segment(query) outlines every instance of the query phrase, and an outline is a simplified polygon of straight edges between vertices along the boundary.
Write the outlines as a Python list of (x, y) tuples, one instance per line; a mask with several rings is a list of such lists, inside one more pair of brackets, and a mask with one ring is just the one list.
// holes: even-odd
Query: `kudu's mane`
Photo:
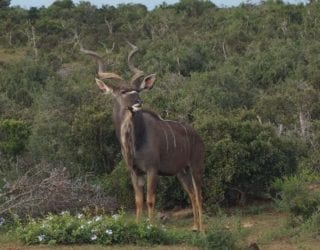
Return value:
[(151, 110), (147, 109), (143, 109), (141, 110), (133, 113), (132, 117), (132, 121), (134, 128), (134, 132), (135, 150), (139, 150), (143, 146), (147, 139), (146, 140), (147, 136), (146, 124), (144, 119), (143, 114), (147, 114), (157, 121), (161, 121), (166, 122), (166, 120), (162, 119), (159, 114)]
[(133, 121), (134, 131), (134, 144), (135, 150), (139, 150), (146, 142), (147, 138), (146, 129), (146, 125), (142, 114), (146, 112), (143, 110), (140, 111), (134, 112), (132, 117)]

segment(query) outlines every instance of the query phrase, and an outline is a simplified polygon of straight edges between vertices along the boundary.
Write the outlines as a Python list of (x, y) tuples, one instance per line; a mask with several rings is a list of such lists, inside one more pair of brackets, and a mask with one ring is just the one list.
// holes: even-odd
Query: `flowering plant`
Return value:
[(26, 225), (20, 224), (16, 230), (18, 238), (23, 242), (27, 244), (79, 244), (83, 243), (92, 244), (102, 244), (106, 245), (117, 244), (162, 244), (179, 243), (182, 238), (178, 239), (175, 234), (166, 229), (162, 226), (152, 224), (147, 221), (138, 224), (131, 218), (123, 213), (111, 216), (90, 216), (82, 214), (71, 215), (69, 212), (64, 212), (58, 215), (54, 215), (50, 214), (42, 219), (30, 219)]

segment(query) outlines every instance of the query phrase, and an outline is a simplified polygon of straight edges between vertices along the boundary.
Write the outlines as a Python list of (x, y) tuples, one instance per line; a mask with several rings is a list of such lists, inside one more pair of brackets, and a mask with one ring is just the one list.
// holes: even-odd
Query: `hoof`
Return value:
[(191, 231), (195, 232), (199, 232), (199, 228), (195, 225), (193, 227), (192, 225)]
[(194, 225), (191, 229), (192, 232), (195, 232), (203, 234), (205, 233), (205, 231), (202, 227), (200, 228)]

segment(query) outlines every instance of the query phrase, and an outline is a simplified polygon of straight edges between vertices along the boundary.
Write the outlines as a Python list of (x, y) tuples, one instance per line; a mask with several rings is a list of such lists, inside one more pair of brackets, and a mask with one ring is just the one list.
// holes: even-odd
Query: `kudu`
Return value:
[[(143, 201), (143, 197), (144, 175), (146, 175), (147, 183), (147, 200), (148, 216), (150, 220), (153, 216), (155, 201), (155, 190), (160, 175), (171, 176), (176, 176), (189, 196), (192, 204), (194, 219), (193, 230), (198, 230), (203, 231), (202, 220), (202, 211), (201, 178), (203, 171), (204, 145), (200, 137), (190, 126), (174, 121), (162, 119), (159, 115), (154, 112), (147, 110), (141, 109), (142, 101), (139, 96), (140, 91), (149, 90), (152, 88), (156, 78), (154, 73), (145, 77), (144, 72), (135, 67), (131, 61), (133, 56), (138, 50), (136, 46), (129, 43), (132, 49), (128, 56), (128, 65), (130, 69), (134, 74), (128, 85), (118, 74), (104, 72), (102, 58), (95, 52), (81, 48), (82, 52), (92, 57), (96, 60), (98, 67), (98, 76), (100, 79), (95, 78), (98, 86), (104, 93), (112, 95), (114, 99), (113, 120), (117, 136), (120, 142), (123, 157), (130, 171), (133, 186), (135, 194), (136, 212), (136, 217), (138, 221), (142, 215)], [(118, 84), (115, 86), (108, 83), (104, 83), (101, 79), (117, 80)]]

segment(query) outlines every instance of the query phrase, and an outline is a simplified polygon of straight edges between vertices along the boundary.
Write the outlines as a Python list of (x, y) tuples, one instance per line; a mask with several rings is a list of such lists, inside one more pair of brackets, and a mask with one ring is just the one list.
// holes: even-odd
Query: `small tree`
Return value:
[(28, 125), (23, 121), (11, 119), (2, 119), (4, 120), (0, 120), (0, 156), (2, 152), (2, 154), (12, 156), (17, 156), (17, 155), (22, 153), (24, 150), (26, 146), (27, 140), (30, 134), (30, 130)]

